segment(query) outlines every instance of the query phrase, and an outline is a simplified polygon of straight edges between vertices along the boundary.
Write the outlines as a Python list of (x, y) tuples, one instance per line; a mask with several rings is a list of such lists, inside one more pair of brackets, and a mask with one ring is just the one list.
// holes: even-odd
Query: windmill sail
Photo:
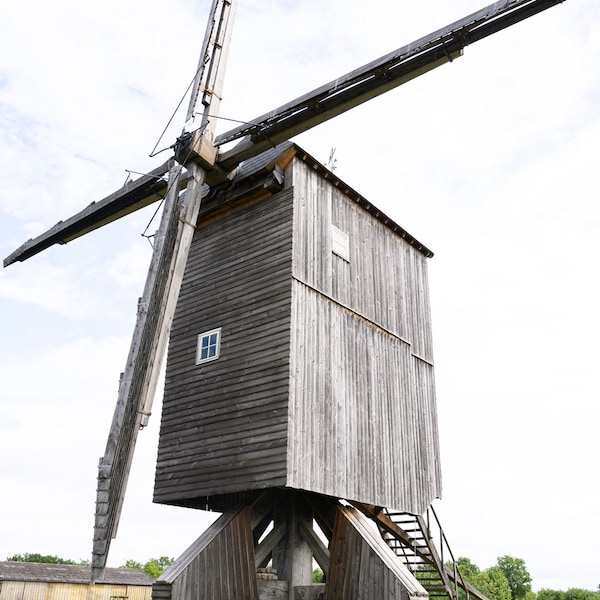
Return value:
[(175, 166), (171, 172), (169, 193), (166, 199), (160, 227), (155, 239), (154, 252), (143, 295), (138, 305), (138, 316), (125, 370), (120, 381), (118, 398), (105, 452), (99, 463), (92, 568), (92, 579), (96, 581), (104, 568), (111, 540), (116, 534), (138, 432), (149, 416), (148, 397), (153, 395), (156, 382), (155, 372), (159, 369), (162, 356), (156, 349), (163, 345), (166, 335), (164, 317), (173, 270), (172, 265), (176, 248), (179, 220), (178, 192), (179, 168)]
[(462, 55), (463, 49), (468, 45), (484, 38), (564, 1), (560, 0), (506, 0), (488, 6), (451, 24), (338, 78), (294, 100), (217, 137), (215, 143), (219, 146), (242, 139), (235, 147), (220, 154), (218, 164), (225, 170), (232, 168), (244, 160), (355, 107)]
[[(101, 458), (99, 468), (92, 562), (92, 580), (99, 579), (105, 567), (111, 540), (116, 534), (139, 429), (147, 423), (168, 338), (177, 300), (201, 202), (202, 190), (206, 174), (202, 167), (192, 162), (188, 168), (185, 198), (182, 206), (178, 205), (180, 175), (182, 167), (174, 166), (170, 173), (169, 187), (157, 240), (131, 345), (127, 367), (120, 384), (119, 395), (107, 444), (105, 455)], [(208, 118), (216, 114), (220, 100), (222, 79), (215, 74), (226, 60), (231, 27), (236, 4), (227, 0), (214, 0), (203, 47), (188, 116), (193, 116), (197, 99), (202, 90), (204, 107), (202, 120), (203, 134), (212, 136), (213, 127)]]

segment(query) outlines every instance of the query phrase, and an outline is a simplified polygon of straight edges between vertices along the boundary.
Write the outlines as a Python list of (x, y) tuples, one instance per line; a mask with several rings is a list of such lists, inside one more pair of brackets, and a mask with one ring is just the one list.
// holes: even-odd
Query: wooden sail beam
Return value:
[(460, 56), (464, 47), (564, 1), (560, 0), (505, 0), (488, 6), (460, 20), (396, 50), (255, 119), (218, 136), (214, 142), (218, 147), (243, 138), (235, 147), (220, 154), (216, 163), (225, 171), (274, 145), (330, 119)]
[(163, 326), (165, 309), (168, 299), (168, 292), (174, 269), (173, 264), (180, 226), (180, 213), (182, 209), (178, 204), (178, 168), (175, 164), (170, 173), (171, 186), (167, 196), (159, 229), (155, 241), (152, 259), (143, 294), (138, 305), (138, 314), (126, 365), (120, 381), (118, 397), (104, 454), (99, 465), (95, 518), (92, 569), (92, 580), (98, 579), (104, 567), (111, 541), (116, 535), (138, 432), (146, 424), (149, 413), (148, 396), (153, 396), (156, 385), (154, 362), (162, 359), (162, 352), (157, 354), (156, 349), (165, 342), (160, 335)]
[[(65, 244), (89, 232), (99, 228), (137, 210), (165, 197), (168, 185), (167, 181), (164, 176), (176, 162), (172, 159), (136, 180), (127, 183), (121, 188), (98, 202), (93, 202), (81, 211), (65, 221), (60, 221), (53, 227), (43, 234), (26, 242), (4, 260), (4, 267), (18, 261), (23, 261), (39, 253), (55, 244)], [(180, 187), (185, 187), (188, 178), (182, 177), (180, 181)]]
[(234, 19), (238, 1), (226, 0), (213, 0), (206, 31), (199, 59), (198, 66), (186, 118), (186, 123), (195, 117), (199, 101), (205, 108), (210, 106), (210, 113), (204, 110), (201, 125), (204, 126), (210, 117), (218, 114), (224, 80), (225, 69), (221, 67), (221, 62), (225, 63), (227, 59), (227, 53), (230, 46), (232, 31), (230, 24)]

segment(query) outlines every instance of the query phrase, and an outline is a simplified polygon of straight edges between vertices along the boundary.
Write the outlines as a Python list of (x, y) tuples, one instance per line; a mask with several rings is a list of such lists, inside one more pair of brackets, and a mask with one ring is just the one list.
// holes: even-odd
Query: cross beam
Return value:
[(243, 138), (235, 147), (219, 155), (217, 162), (221, 168), (227, 171), (246, 159), (256, 155), (273, 146), (355, 107), (462, 55), (464, 47), (482, 39), (564, 1), (560, 0), (506, 0), (495, 3), (363, 66), (253, 120), (216, 137), (215, 144), (221, 146), (238, 139)]

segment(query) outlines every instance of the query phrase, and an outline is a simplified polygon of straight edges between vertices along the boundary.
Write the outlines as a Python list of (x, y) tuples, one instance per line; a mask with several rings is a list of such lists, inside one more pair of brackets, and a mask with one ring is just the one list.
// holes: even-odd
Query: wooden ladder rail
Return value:
[[(421, 532), (421, 538), (424, 543), (418, 543), (416, 535), (412, 535), (393, 519), (393, 515), (384, 508), (355, 502), (350, 503), (375, 522), (385, 539), (386, 532), (399, 541), (402, 546), (409, 549), (423, 564), (434, 568), (439, 576), (446, 595), (452, 600), (458, 600), (458, 587), (464, 591), (468, 600), (472, 597), (478, 600), (489, 600), (485, 595), (464, 580), (459, 570), (455, 559), (436, 513), (433, 507), (429, 507), (424, 516), (410, 515), (406, 513), (398, 513), (411, 517), (418, 526)], [(438, 552), (432, 531), (432, 519), (439, 534), (439, 540), (440, 552)], [(446, 555), (452, 567), (446, 566), (445, 561)], [(393, 550), (398, 554), (398, 549)]]

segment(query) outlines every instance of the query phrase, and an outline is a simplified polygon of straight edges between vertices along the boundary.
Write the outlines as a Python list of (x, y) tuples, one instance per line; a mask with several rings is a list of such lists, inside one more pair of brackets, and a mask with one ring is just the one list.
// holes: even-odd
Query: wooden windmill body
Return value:
[[(234, 186), (203, 204), (190, 252), (170, 338), (155, 490), (155, 502), (222, 508), (221, 496), (282, 486), (422, 514), (441, 491), (426, 261), (431, 252), (294, 144), (285, 144), (259, 156), (238, 175), (241, 193)], [(217, 359), (202, 360), (198, 341), (214, 330), (221, 344)], [(272, 181), (275, 169), (281, 181)]]
[[(23, 246), (5, 260), (5, 265), (28, 258), (55, 243), (64, 243), (166, 196), (162, 222), (106, 449), (100, 464), (93, 562), (96, 577), (103, 571), (111, 538), (116, 534), (138, 429), (147, 423), (163, 351), (170, 337), (154, 496), (155, 502), (223, 511), (223, 516), (189, 548), (155, 585), (155, 599), (293, 597), (418, 597), (439, 592), (456, 599), (458, 586), (476, 595), (439, 553), (432, 539), (431, 502), (442, 495), (427, 276), (428, 249), (296, 145), (284, 140), (461, 55), (463, 47), (554, 5), (562, 0), (508, 0), (496, 3), (216, 138), (214, 128), (235, 1), (214, 0), (188, 114), (192, 118), (198, 101), (204, 106), (199, 129), (181, 136), (175, 145), (175, 158)], [(255, 571), (272, 561), (286, 585), (260, 590)], [(313, 559), (328, 577), (325, 589), (310, 588)], [(317, 523), (327, 543), (314, 530)]]

